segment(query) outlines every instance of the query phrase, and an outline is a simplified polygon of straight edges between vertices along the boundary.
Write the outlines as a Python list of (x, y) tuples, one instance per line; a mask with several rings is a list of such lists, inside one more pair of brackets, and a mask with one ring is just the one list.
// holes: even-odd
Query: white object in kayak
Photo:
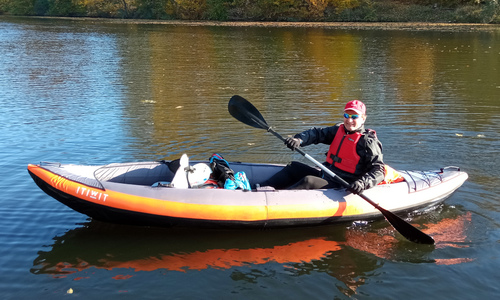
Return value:
[(180, 159), (180, 164), (171, 183), (170, 184), (171, 187), (176, 188), (185, 189), (189, 188), (188, 178), (187, 177), (187, 173), (186, 175), (189, 165), (189, 159), (187, 155), (183, 154)]
[(193, 166), (189, 168), (187, 178), (188, 176), (188, 180), (190, 187), (194, 188), (204, 184), (209, 178), (212, 172), (210, 168), (207, 164), (203, 163), (198, 163)]

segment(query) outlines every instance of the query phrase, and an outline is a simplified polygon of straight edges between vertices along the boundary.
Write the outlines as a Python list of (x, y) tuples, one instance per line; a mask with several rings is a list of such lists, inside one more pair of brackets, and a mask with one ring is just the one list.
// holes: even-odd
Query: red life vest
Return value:
[(330, 164), (344, 171), (354, 174), (357, 166), (360, 160), (360, 156), (356, 153), (356, 146), (358, 142), (362, 135), (361, 133), (357, 132), (351, 134), (347, 134), (344, 128), (344, 125), (340, 125), (328, 151), (326, 161)]

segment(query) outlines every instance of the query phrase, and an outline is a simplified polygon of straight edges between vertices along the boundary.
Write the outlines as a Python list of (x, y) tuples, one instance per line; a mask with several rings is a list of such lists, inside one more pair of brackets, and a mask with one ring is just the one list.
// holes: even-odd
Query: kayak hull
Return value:
[[(171, 181), (175, 174), (168, 168), (168, 163), (158, 162), (112, 164), (103, 166), (83, 166), (53, 163), (33, 164), (28, 165), (28, 171), (35, 182), (44, 192), (74, 210), (97, 220), (115, 223), (152, 226), (168, 226), (248, 228), (265, 228), (276, 227), (309, 226), (359, 220), (370, 220), (384, 217), (379, 211), (360, 197), (342, 190), (327, 189), (321, 190), (269, 190), (253, 189), (252, 191), (196, 188), (180, 189), (154, 185), (158, 182)], [(442, 202), (464, 183), (468, 176), (457, 168), (446, 168), (436, 171), (399, 171), (405, 178), (404, 182), (386, 185), (380, 185), (366, 191), (365, 194), (382, 207), (395, 213), (407, 213), (437, 205)], [(231, 167), (235, 172), (244, 171), (253, 187), (267, 179), (281, 169), (284, 165), (244, 163), (231, 163)]]

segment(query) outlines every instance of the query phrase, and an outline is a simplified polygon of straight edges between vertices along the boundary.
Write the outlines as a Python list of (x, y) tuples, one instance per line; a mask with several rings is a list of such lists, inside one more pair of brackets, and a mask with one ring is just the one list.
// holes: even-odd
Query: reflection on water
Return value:
[[(412, 252), (406, 253), (410, 256), (399, 256), (398, 249), (400, 242), (389, 235), (385, 235), (381, 236), (376, 233), (360, 233), (352, 230), (346, 232), (346, 244), (357, 249), (371, 253), (379, 257), (390, 260), (395, 259), (415, 262), (419, 261), (418, 257), (422, 254), (417, 252), (416, 257), (412, 257)], [(471, 215), (470, 212), (468, 214), (455, 216), (451, 218), (444, 218), (435, 224), (424, 224), (424, 232), (432, 236), (435, 240), (435, 248), (438, 249), (449, 247), (458, 248), (464, 248), (468, 247), (467, 228), (471, 223)], [(454, 258), (452, 259), (438, 259), (432, 260), (437, 264), (456, 264), (471, 261), (471, 258)]]
[[(286, 135), (314, 126), (330, 125), (340, 120), (339, 113), (346, 100), (356, 98), (364, 100), (369, 108), (368, 125), (376, 129), (384, 144), (388, 159), (404, 165), (407, 159), (393, 155), (400, 151), (409, 156), (435, 152), (434, 143), (445, 137), (452, 144), (473, 143), (475, 138), (483, 138), (498, 145), (499, 106), (497, 102), (500, 92), (498, 35), (488, 32), (428, 32), (356, 31), (315, 28), (271, 28), (195, 26), (166, 26), (147, 24), (122, 24), (66, 22), (32, 22), (5, 23), (0, 51), (11, 54), (2, 58), (7, 71), (0, 76), (0, 81), (14, 88), (2, 91), (4, 101), (14, 101), (37, 117), (37, 131), (50, 136), (46, 126), (47, 122), (56, 123), (58, 127), (81, 128), (87, 143), (97, 140), (107, 140), (106, 146), (125, 146), (138, 159), (164, 158), (174, 159), (187, 150), (198, 159), (204, 159), (213, 152), (236, 152), (236, 160), (287, 162), (289, 158), (270, 136), (237, 123), (226, 113), (227, 100), (234, 94), (240, 94), (259, 107), (273, 126)], [(445, 164), (454, 164), (462, 159), (460, 150), (448, 149), (439, 161)], [(313, 153), (323, 156), (322, 149)], [(487, 158), (493, 158), (493, 153), (486, 153)]]
[[(341, 298), (347, 295), (376, 299), (414, 297), (407, 292), (417, 290), (422, 298), (445, 297), (454, 291), (466, 298), (488, 298), (495, 291), (498, 266), (491, 258), (498, 257), (500, 163), (498, 152), (500, 145), (500, 58), (499, 31), (385, 31), (320, 28), (231, 27), (112, 23), (98, 20), (17, 18), (0, 16), (0, 114), (3, 122), (0, 131), (0, 174), (2, 181), (0, 204), (1, 277), (0, 289), (7, 298), (25, 298), (66, 293), (69, 288), (88, 299), (121, 296), (159, 298), (167, 294), (173, 298), (227, 298), (234, 295), (244, 298), (267, 298), (291, 296), (298, 298)], [(469, 180), (447, 200), (447, 207), (413, 218), (411, 222), (437, 239), (435, 247), (417, 245), (402, 240), (384, 220), (361, 228), (345, 225), (304, 229), (250, 232), (187, 232), (182, 230), (120, 227), (90, 221), (81, 226), (86, 217), (68, 209), (39, 190), (26, 173), (26, 164), (42, 161), (89, 164), (178, 158), (185, 152), (194, 160), (205, 160), (215, 151), (231, 161), (286, 163), (303, 158), (282, 145), (274, 136), (239, 123), (227, 113), (227, 101), (236, 93), (251, 101), (280, 135), (291, 135), (313, 126), (323, 126), (339, 122), (344, 102), (357, 97), (368, 104), (367, 126), (375, 129), (384, 146), (384, 160), (397, 169), (431, 170), (456, 164), (469, 174)], [(311, 145), (306, 152), (319, 160), (324, 159), (325, 145)], [(460, 278), (449, 276), (460, 272)]]
[[(435, 246), (423, 245), (418, 246), (418, 251), (408, 251), (409, 242), (403, 242), (387, 234), (387, 227), (373, 231), (365, 227), (356, 227), (343, 231), (341, 226), (332, 226), (315, 228), (260, 231), (245, 231), (243, 235), (235, 231), (220, 231), (177, 229), (163, 229), (141, 228), (107, 224), (96, 221), (89, 222), (60, 236), (54, 237), (55, 241), (48, 251), (40, 251), (31, 270), (34, 274), (49, 274), (57, 278), (64, 278), (69, 275), (82, 279), (78, 274), (86, 270), (99, 269), (105, 270), (122, 269), (125, 275), (121, 275), (118, 279), (127, 279), (137, 272), (161, 270), (183, 272), (201, 271), (206, 269), (231, 270), (231, 279), (236, 280), (243, 280), (251, 282), (255, 280), (254, 266), (279, 263), (291, 274), (298, 276), (309, 274), (313, 272), (324, 272), (344, 283), (348, 295), (355, 294), (357, 287), (363, 284), (362, 276), (381, 267), (380, 263), (369, 257), (371, 255), (391, 261), (404, 261), (414, 263), (434, 263), (440, 265), (467, 263), (475, 258), (451, 258), (447, 259), (431, 258), (434, 249), (468, 247), (467, 228), (471, 222), (471, 214), (459, 215), (456, 210), (446, 209), (445, 214), (454, 214), (450, 217), (440, 220), (436, 223), (424, 224), (425, 232), (432, 235), (436, 241)], [(354, 263), (361, 259), (363, 263)], [(87, 272), (84, 276), (92, 276)]]

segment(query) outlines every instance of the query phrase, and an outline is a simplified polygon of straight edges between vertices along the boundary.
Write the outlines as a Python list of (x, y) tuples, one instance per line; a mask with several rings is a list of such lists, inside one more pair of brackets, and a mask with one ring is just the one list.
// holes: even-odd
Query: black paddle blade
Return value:
[(235, 94), (230, 100), (228, 104), (228, 110), (231, 115), (236, 119), (243, 123), (256, 128), (268, 130), (270, 127), (264, 119), (260, 112), (248, 101), (242, 97)]
[(434, 239), (430, 236), (421, 231), (405, 221), (391, 212), (379, 207), (379, 209), (382, 213), (388, 222), (402, 235), (408, 240), (416, 243), (425, 244), (434, 244)]

